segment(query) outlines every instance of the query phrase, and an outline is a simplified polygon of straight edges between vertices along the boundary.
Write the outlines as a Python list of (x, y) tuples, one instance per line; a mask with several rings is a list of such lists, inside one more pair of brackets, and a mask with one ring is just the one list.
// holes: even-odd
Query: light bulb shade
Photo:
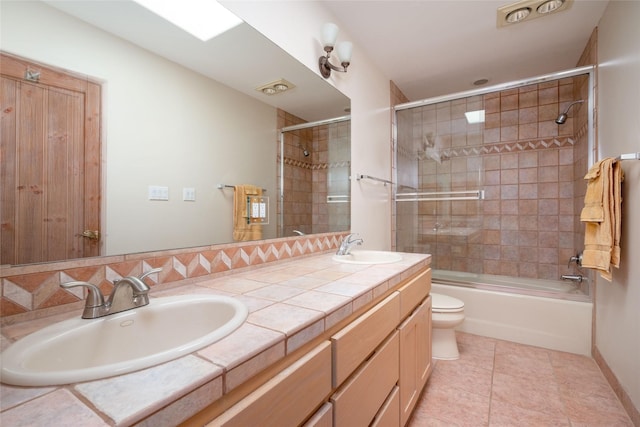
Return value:
[(352, 54), (353, 46), (351, 42), (342, 42), (338, 44), (337, 48), (337, 52), (336, 52), (341, 63), (350, 63)]
[(336, 38), (337, 40), (338, 28), (336, 24), (330, 23), (325, 23), (322, 28), (322, 41), (323, 47), (329, 46), (331, 47), (335, 46)]

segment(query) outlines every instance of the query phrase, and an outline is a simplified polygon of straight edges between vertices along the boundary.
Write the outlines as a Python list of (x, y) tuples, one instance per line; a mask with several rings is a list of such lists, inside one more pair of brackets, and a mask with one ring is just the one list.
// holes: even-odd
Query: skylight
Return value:
[(485, 121), (485, 110), (477, 110), (475, 111), (465, 112), (466, 119), (469, 124), (477, 123), (481, 123)]
[(137, 3), (199, 39), (203, 41), (207, 41), (224, 32), (242, 23), (242, 21), (215, 0), (183, 0), (179, 1), (171, 0), (133, 0)]

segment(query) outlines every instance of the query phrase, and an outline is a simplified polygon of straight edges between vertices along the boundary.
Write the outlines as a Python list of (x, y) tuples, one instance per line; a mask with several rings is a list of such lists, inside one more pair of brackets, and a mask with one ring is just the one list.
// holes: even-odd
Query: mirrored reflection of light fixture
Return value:
[(478, 123), (482, 123), (485, 122), (485, 110), (476, 110), (474, 111), (464, 112), (467, 122), (470, 124)]
[[(338, 32), (338, 26), (332, 23), (325, 23), (322, 29), (322, 39), (321, 39), (326, 56), (321, 56), (319, 59), (319, 67), (321, 75), (326, 79), (331, 75), (331, 70), (342, 72), (346, 72), (349, 65), (350, 65), (352, 52), (352, 42), (342, 42), (336, 45), (336, 41)], [(335, 46), (338, 57), (342, 67), (335, 66), (329, 62), (331, 53), (334, 49)]]
[(255, 89), (264, 94), (269, 96), (279, 94), (292, 89), (296, 86), (285, 79), (281, 79), (276, 81), (268, 83)]

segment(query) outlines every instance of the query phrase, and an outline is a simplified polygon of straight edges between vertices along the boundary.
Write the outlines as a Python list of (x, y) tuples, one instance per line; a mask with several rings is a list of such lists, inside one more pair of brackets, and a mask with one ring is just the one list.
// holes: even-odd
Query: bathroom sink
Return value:
[(76, 318), (67, 320), (51, 325), (25, 337), (10, 346), (0, 356), (1, 365), (0, 378), (3, 383), (27, 386), (42, 386), (66, 384), (98, 379), (131, 372), (175, 359), (205, 347), (219, 340), (232, 332), (244, 322), (249, 312), (240, 301), (226, 296), (194, 294), (153, 299), (147, 306), (91, 320)]
[(353, 264), (378, 264), (393, 263), (402, 260), (402, 256), (398, 252), (366, 250), (354, 250), (346, 255), (334, 255), (332, 259), (339, 262)]

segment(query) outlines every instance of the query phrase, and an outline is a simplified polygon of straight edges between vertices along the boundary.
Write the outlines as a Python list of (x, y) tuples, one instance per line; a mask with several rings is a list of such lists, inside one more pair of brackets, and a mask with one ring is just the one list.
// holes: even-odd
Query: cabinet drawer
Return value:
[(333, 407), (331, 403), (327, 401), (302, 427), (333, 427)]
[(431, 267), (417, 276), (399, 289), (400, 297), (400, 318), (403, 319), (411, 313), (418, 304), (424, 300), (429, 293), (431, 288)]
[(400, 320), (400, 305), (398, 291), (389, 296), (332, 337), (333, 377), (333, 387), (335, 388), (341, 384), (374, 350), (396, 327)]
[(214, 420), (207, 426), (233, 426), (244, 427), (254, 425), (281, 427), (287, 425), (300, 425), (331, 391), (331, 349), (329, 341), (325, 341), (293, 364), (278, 374)]
[(371, 424), (371, 427), (400, 427), (400, 406), (399, 389), (396, 385), (390, 394), (374, 420)]
[(331, 398), (334, 409), (334, 427), (342, 427), (365, 426), (369, 425), (385, 401), (390, 392), (397, 382), (399, 373), (399, 335), (396, 331), (378, 348), (371, 358), (362, 365), (356, 372)]

